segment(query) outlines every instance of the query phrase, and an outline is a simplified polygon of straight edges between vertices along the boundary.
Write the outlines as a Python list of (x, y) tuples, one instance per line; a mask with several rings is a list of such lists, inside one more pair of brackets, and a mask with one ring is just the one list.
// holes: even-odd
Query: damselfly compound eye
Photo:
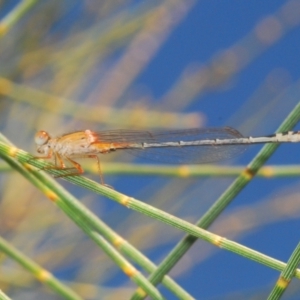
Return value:
[(49, 134), (47, 132), (43, 131), (38, 131), (35, 136), (35, 143), (39, 146), (46, 144), (50, 138)]

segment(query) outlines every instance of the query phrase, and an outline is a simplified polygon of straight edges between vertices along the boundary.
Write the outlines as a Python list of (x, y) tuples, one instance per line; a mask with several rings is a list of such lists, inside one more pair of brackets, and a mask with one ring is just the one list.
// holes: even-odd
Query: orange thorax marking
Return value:
[(97, 148), (100, 153), (107, 153), (113, 151), (117, 149), (121, 149), (128, 148), (130, 144), (126, 143), (104, 143), (99, 141), (99, 142), (92, 143), (92, 146), (96, 148)]

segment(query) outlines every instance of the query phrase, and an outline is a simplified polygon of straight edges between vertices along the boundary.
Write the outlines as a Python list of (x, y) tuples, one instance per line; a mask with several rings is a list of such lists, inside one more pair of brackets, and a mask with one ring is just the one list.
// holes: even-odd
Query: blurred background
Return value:
[[(33, 136), (37, 130), (46, 130), (53, 136), (79, 130), (183, 128), (232, 126), (247, 136), (272, 134), (299, 101), (300, 89), (300, 1), (193, 1), (189, 0), (143, 1), (116, 0), (96, 1), (38, 1), (7, 32), (0, 26), (0, 129), (16, 146), (36, 155)], [(73, 288), (86, 299), (128, 299), (136, 286), (55, 206), (18, 174), (6, 171), (2, 162), (3, 171), (0, 176), (0, 227), (1, 235)], [(299, 241), (300, 212), (299, 177), (288, 176), (267, 178), (257, 177), (245, 188), (209, 229), (214, 232), (280, 260), (286, 262)], [(265, 299), (279, 276), (277, 271), (215, 247), (199, 240), (169, 274), (197, 299)], [(121, 152), (100, 157), (106, 183), (123, 193), (148, 203), (191, 222), (200, 218), (235, 178), (229, 176), (209, 178), (134, 174), (124, 174), (121, 163), (149, 164)], [(105, 222), (157, 264), (161, 261), (184, 235), (179, 231), (118, 205), (110, 200), (58, 179), (62, 184)], [(9, 258), (1, 256), (0, 287), (15, 299), (58, 299)], [(300, 165), (299, 145), (281, 145), (268, 163), (274, 165)], [(251, 146), (242, 156), (221, 164), (246, 166), (263, 146)], [(0, 23), (12, 13), (20, 1), (1, 1), (0, 2)], [(298, 280), (294, 279), (283, 299), (299, 299), (300, 290)], [(95, 161), (80, 160), (87, 170), (95, 170)], [(86, 172), (86, 176), (99, 182), (97, 172)], [(159, 288), (168, 299), (176, 299), (163, 288)]]

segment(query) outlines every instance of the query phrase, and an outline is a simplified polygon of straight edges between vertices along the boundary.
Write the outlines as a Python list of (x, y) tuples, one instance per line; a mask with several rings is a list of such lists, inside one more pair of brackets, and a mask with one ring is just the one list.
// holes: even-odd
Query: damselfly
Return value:
[[(68, 169), (71, 171), (64, 176), (78, 175), (84, 172), (82, 166), (73, 159), (86, 157), (96, 159), (98, 166), (102, 184), (104, 183), (100, 168), (100, 164), (98, 154), (106, 154), (114, 151), (125, 150), (135, 155), (159, 162), (181, 164), (191, 164), (206, 163), (216, 161), (235, 156), (244, 150), (247, 145), (262, 143), (273, 143), (300, 142), (300, 131), (291, 131), (284, 133), (279, 133), (268, 136), (256, 137), (243, 137), (240, 132), (230, 127), (214, 128), (171, 130), (148, 131), (140, 130), (109, 130), (96, 132), (89, 130), (73, 132), (56, 138), (51, 138), (47, 132), (43, 131), (39, 131), (35, 136), (35, 142), (37, 146), (37, 152), (44, 155), (40, 158), (50, 159), (54, 156), (56, 168), (61, 169)], [(68, 162), (73, 168), (67, 168), (65, 162)]]

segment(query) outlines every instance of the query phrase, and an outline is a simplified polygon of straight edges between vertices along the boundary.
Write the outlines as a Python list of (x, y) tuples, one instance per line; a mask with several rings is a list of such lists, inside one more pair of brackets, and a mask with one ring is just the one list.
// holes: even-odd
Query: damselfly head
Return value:
[(39, 130), (35, 135), (34, 140), (37, 147), (37, 152), (43, 154), (48, 155), (49, 148), (46, 146), (51, 137), (50, 137), (49, 133), (43, 130)]
[(35, 136), (35, 142), (37, 147), (37, 151), (38, 153), (42, 153), (47, 154), (47, 150), (48, 150), (46, 146), (45, 146), (48, 142), (50, 140), (50, 136), (47, 132), (43, 131), (38, 131)]
[(50, 136), (47, 132), (43, 131), (38, 131), (35, 135), (35, 142), (37, 146), (40, 146), (45, 144), (49, 141), (50, 137)]

